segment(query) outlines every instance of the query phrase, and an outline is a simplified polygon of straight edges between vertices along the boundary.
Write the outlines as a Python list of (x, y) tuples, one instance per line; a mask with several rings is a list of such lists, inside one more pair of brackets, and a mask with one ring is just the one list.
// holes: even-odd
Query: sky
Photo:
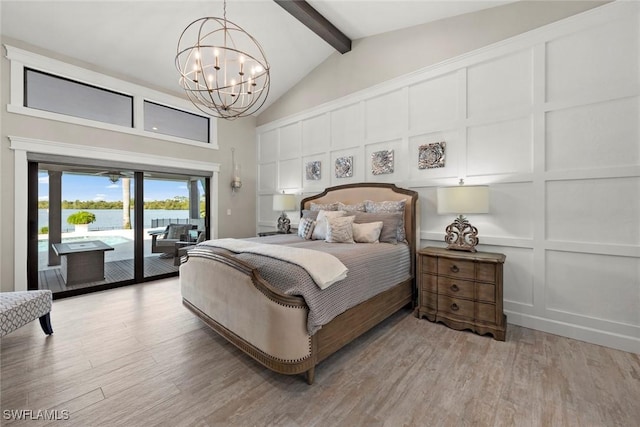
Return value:
[[(63, 173), (62, 180), (62, 200), (67, 200), (72, 201), (77, 200), (86, 201), (91, 200), (98, 201), (102, 200), (107, 201), (118, 201), (122, 200), (122, 185), (121, 180), (116, 183), (112, 183), (107, 176), (81, 175)], [(145, 179), (144, 184), (144, 200), (162, 200), (171, 199), (177, 196), (188, 197), (187, 180), (173, 181)], [(48, 200), (49, 180), (47, 172), (39, 172), (38, 187), (39, 200)], [(133, 178), (131, 181), (131, 193), (133, 197)]]

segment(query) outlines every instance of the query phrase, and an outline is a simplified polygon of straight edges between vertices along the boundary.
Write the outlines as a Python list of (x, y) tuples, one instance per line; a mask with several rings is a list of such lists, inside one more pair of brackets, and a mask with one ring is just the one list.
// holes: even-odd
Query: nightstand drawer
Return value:
[(421, 289), (422, 291), (437, 292), (437, 289), (438, 277), (433, 275), (427, 274), (422, 274)]
[(438, 274), (461, 278), (474, 279), (475, 266), (473, 261), (458, 260), (454, 260), (445, 258), (438, 258)]
[(446, 277), (438, 277), (437, 284), (438, 282), (438, 293), (443, 294), (454, 297), (474, 299), (474, 282), (457, 279), (450, 278)]
[(495, 283), (496, 279), (496, 264), (488, 263), (478, 263), (476, 273), (476, 280), (487, 282)]
[(496, 314), (496, 310), (495, 305), (482, 303), (476, 303), (476, 314), (475, 316), (476, 320), (491, 323), (493, 324), (497, 323)]
[(443, 295), (438, 295), (438, 311), (442, 311), (447, 312), (466, 319), (473, 320), (474, 316), (474, 302), (469, 300), (453, 298)]
[(421, 306), (430, 310), (437, 310), (437, 295), (434, 293), (427, 292), (423, 291), (421, 294), (421, 299), (420, 304)]
[(421, 256), (422, 272), (427, 273), (437, 274), (438, 272), (437, 258), (433, 257), (423, 256)]
[(480, 301), (495, 303), (496, 301), (496, 294), (495, 285), (486, 283), (476, 283), (477, 295), (477, 300)]

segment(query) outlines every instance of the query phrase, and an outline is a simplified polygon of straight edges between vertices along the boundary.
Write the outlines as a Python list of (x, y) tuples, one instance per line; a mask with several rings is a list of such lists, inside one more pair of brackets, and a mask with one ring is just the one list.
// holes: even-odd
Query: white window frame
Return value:
[[(144, 100), (201, 116), (206, 117), (187, 100), (83, 68), (37, 54), (5, 44), (6, 56), (10, 61), (11, 65), (10, 100), (6, 107), (8, 112), (102, 129), (117, 132), (185, 144), (203, 148), (218, 149), (217, 136), (217, 119), (209, 116), (209, 143), (152, 132), (144, 131)], [(25, 67), (47, 73), (81, 83), (119, 93), (133, 97), (133, 127), (127, 127), (31, 108), (24, 106), (24, 71)]]

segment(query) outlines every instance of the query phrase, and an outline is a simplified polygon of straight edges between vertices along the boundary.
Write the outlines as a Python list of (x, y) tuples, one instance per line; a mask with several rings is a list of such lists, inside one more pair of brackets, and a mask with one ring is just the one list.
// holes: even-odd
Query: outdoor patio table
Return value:
[(59, 243), (52, 244), (53, 248), (57, 255), (61, 257), (61, 274), (66, 284), (69, 285), (104, 280), (104, 252), (114, 250), (114, 248), (98, 240), (90, 240), (90, 241)]

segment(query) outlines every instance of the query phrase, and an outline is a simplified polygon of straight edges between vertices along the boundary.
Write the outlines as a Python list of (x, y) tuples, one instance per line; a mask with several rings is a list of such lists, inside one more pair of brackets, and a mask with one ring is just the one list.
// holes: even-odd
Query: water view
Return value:
[[(96, 218), (95, 222), (89, 224), (89, 230), (104, 230), (121, 229), (123, 221), (123, 213), (121, 209), (82, 209), (88, 211), (94, 214)], [(167, 221), (185, 223), (189, 217), (189, 210), (144, 210), (144, 220), (143, 229), (153, 228), (152, 224), (152, 220), (159, 219), (166, 219)], [(62, 209), (62, 232), (74, 232), (74, 226), (67, 223), (67, 218), (72, 214), (81, 210), (79, 209)], [(38, 209), (38, 229), (48, 226), (48, 209)], [(134, 225), (134, 213), (132, 208), (130, 215), (132, 227)]]
[[(57, 293), (134, 281), (138, 283), (152, 277), (175, 274), (179, 266), (175, 244), (154, 244), (154, 238), (162, 238), (154, 231), (162, 231), (166, 225), (173, 223), (190, 224), (204, 231), (205, 178), (146, 172), (141, 182), (143, 195), (135, 199), (136, 181), (134, 171), (105, 170), (94, 168), (41, 164), (38, 176), (38, 287)], [(49, 233), (53, 220), (59, 223), (62, 232), (55, 243)], [(136, 211), (142, 216), (142, 224), (135, 224)]]

